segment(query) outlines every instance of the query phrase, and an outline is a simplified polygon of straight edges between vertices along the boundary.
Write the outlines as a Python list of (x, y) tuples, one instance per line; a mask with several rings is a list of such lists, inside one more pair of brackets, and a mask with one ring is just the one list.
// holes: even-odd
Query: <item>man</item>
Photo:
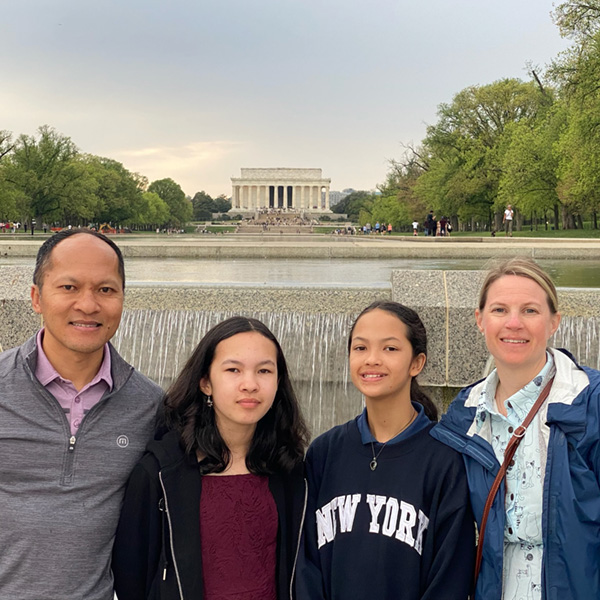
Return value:
[(505, 229), (505, 237), (508, 236), (512, 237), (513, 223), (513, 210), (510, 204), (508, 204), (504, 212), (503, 221)]
[(436, 230), (436, 224), (434, 215), (432, 210), (430, 210), (426, 217), (424, 226), (425, 228), (426, 236), (435, 236)]
[(31, 293), (33, 309), (42, 316), (44, 327), (22, 346), (0, 354), (0, 585), (0, 598), (15, 600), (63, 600), (68, 597), (89, 600), (113, 600), (110, 556), (126, 480), (153, 433), (157, 408), (162, 397), (161, 389), (126, 363), (109, 343), (119, 324), (123, 307), (125, 277), (122, 256), (117, 246), (103, 235), (89, 230), (72, 229), (63, 231), (46, 240), (38, 252)]

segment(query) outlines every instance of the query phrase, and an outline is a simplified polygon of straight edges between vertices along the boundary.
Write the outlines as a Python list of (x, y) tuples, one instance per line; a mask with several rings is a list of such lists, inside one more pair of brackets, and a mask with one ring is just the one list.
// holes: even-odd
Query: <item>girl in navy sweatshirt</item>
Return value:
[(474, 524), (468, 498), (466, 475), (460, 455), (432, 438), (428, 433), (437, 419), (437, 408), (420, 388), (416, 379), (426, 363), (427, 342), (425, 328), (414, 310), (394, 302), (378, 301), (366, 308), (358, 317), (351, 330), (348, 343), (350, 370), (353, 383), (364, 396), (365, 409), (358, 417), (321, 435), (310, 446), (306, 461), (309, 494), (303, 542), (297, 572), (297, 600), (460, 600), (467, 599), (473, 571), (474, 549)]

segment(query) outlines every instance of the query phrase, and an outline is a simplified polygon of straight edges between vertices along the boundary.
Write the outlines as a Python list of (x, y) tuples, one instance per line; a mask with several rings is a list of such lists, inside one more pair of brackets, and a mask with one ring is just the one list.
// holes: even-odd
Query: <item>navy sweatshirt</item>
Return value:
[(463, 462), (459, 455), (428, 435), (433, 423), (404, 440), (384, 447), (373, 472), (369, 465), (373, 457), (371, 445), (362, 443), (355, 419), (318, 437), (309, 448), (306, 461), (309, 492), (303, 541), (297, 571), (297, 600), (463, 600), (467, 598), (472, 579), (475, 546), (473, 518), (468, 498), (467, 482)]

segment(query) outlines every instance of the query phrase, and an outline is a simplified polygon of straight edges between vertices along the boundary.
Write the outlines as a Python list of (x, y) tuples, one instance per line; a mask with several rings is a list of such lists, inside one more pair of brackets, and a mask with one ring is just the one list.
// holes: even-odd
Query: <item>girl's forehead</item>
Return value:
[(215, 357), (226, 355), (239, 355), (257, 352), (277, 355), (277, 350), (274, 342), (258, 332), (253, 331), (241, 332), (220, 341), (216, 346)]
[(352, 336), (353, 338), (358, 336), (363, 337), (371, 334), (377, 337), (385, 336), (406, 337), (406, 325), (395, 315), (387, 311), (379, 309), (375, 309), (362, 315), (357, 321), (354, 328)]

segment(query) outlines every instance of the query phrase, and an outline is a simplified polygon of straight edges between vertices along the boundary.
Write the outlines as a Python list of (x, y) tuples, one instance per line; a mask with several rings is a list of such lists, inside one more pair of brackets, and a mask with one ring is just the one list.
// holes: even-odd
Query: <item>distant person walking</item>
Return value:
[(418, 236), (418, 221), (414, 220), (412, 224), (413, 230), (413, 236)]
[(512, 208), (510, 204), (508, 204), (504, 212), (503, 221), (505, 232), (505, 236), (509, 236), (512, 237), (513, 223), (513, 217), (514, 213)]
[(443, 215), (440, 221), (440, 232), (441, 236), (445, 236), (447, 233), (447, 229), (448, 221), (446, 217), (444, 216)]
[(435, 236), (436, 225), (432, 209), (427, 215), (426, 218), (424, 228), (425, 226), (425, 236)]

